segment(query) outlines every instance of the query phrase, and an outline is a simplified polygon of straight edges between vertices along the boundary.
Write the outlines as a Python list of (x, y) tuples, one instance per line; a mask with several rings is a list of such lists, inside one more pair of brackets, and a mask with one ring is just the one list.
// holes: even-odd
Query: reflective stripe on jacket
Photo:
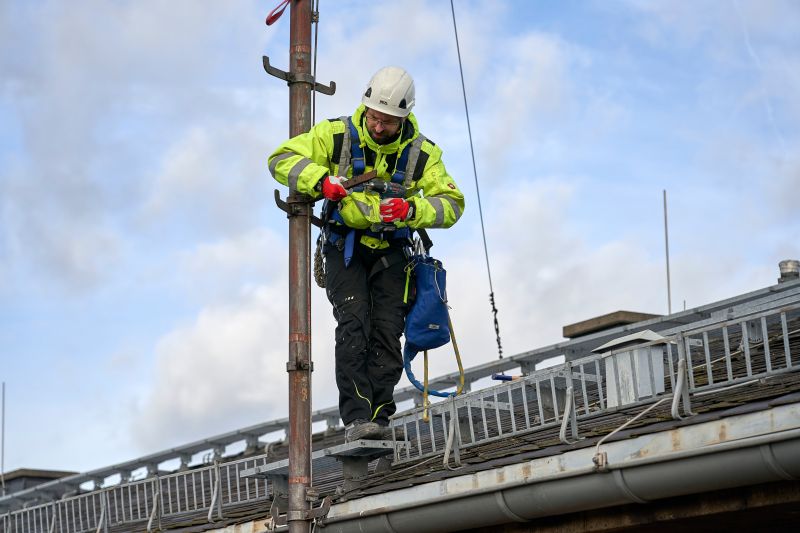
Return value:
[[(366, 171), (376, 170), (379, 178), (390, 181), (399, 157), (405, 145), (416, 142), (419, 150), (413, 145), (409, 155), (408, 169), (413, 169), (404, 182), (407, 188), (406, 199), (415, 206), (414, 218), (406, 222), (395, 222), (397, 227), (426, 228), (444, 228), (452, 226), (460, 217), (464, 208), (464, 197), (441, 161), (442, 150), (419, 133), (415, 115), (410, 114), (398, 139), (387, 145), (379, 145), (371, 139), (362, 121), (366, 106), (360, 105), (352, 117), (366, 155)], [(314, 188), (327, 175), (352, 176), (349, 142), (357, 142), (350, 135), (348, 125), (341, 119), (331, 119), (316, 124), (310, 131), (291, 138), (278, 147), (269, 157), (269, 170), (276, 180), (302, 193), (316, 197), (320, 195)], [(339, 202), (339, 213), (347, 226), (358, 229), (365, 229), (380, 222), (380, 196), (375, 192), (367, 190), (351, 193)]]

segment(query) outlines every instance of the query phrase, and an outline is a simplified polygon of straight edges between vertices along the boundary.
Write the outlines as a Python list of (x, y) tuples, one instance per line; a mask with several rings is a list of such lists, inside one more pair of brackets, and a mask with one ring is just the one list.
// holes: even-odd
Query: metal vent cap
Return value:
[(800, 279), (800, 261), (796, 260), (784, 260), (779, 262), (780, 276), (778, 280), (779, 283), (797, 279)]

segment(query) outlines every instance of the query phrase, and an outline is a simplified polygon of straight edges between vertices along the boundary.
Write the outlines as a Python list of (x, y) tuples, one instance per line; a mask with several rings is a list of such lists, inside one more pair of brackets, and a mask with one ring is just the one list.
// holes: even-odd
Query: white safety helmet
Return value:
[(415, 89), (412, 77), (402, 68), (390, 66), (382, 68), (372, 77), (362, 98), (362, 103), (367, 107), (386, 114), (398, 117), (407, 117), (415, 103)]

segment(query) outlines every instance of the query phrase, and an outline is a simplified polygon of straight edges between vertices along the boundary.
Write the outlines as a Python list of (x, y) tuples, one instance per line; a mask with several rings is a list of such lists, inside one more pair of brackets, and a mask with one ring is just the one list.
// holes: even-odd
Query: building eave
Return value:
[(594, 466), (595, 447), (573, 450), (565, 453), (360, 498), (333, 505), (325, 521), (325, 532), (332, 533), (362, 531), (410, 532), (445, 531), (482, 527), (511, 522), (522, 522), (553, 515), (653, 500), (781, 480), (800, 479), (800, 402), (763, 410), (608, 443), (600, 447), (608, 456), (607, 467), (601, 470)]

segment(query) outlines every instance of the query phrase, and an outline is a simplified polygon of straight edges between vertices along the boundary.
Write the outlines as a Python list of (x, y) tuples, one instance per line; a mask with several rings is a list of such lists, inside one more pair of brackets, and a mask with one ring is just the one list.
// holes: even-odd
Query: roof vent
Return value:
[(607, 388), (607, 407), (616, 407), (634, 403), (642, 399), (652, 397), (665, 392), (664, 380), (665, 374), (664, 360), (667, 355), (663, 346), (669, 341), (664, 337), (650, 330), (644, 330), (612, 340), (591, 351), (602, 354)]
[(777, 282), (781, 283), (800, 279), (800, 261), (796, 260), (784, 260), (779, 262), (780, 277)]

